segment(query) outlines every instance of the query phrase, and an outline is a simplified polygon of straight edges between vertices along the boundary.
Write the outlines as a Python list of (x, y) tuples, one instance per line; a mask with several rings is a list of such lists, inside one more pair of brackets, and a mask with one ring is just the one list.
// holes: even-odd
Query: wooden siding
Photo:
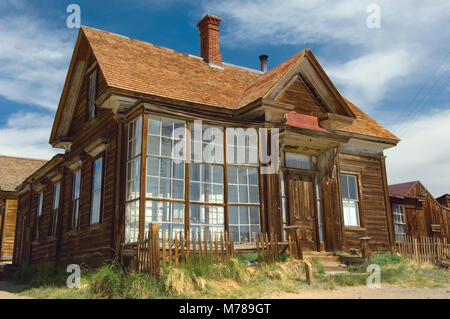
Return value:
[(342, 154), (340, 156), (341, 168), (341, 173), (353, 173), (358, 175), (359, 190), (360, 196), (360, 209), (361, 227), (344, 227), (345, 239), (345, 249), (360, 248), (360, 238), (367, 236), (371, 238), (370, 243), (372, 248), (376, 250), (383, 250), (390, 247), (388, 218), (385, 197), (385, 188), (383, 180), (384, 169), (381, 157), (370, 157)]
[(8, 261), (12, 260), (14, 246), (15, 234), (16, 221), (17, 207), (17, 199), (6, 199), (2, 208), (0, 205), (0, 210), (3, 210), (3, 214), (0, 218), (0, 261)]

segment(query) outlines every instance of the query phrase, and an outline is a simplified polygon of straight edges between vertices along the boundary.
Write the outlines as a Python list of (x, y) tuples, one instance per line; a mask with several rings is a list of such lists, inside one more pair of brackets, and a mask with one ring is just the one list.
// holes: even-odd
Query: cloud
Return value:
[(370, 111), (372, 105), (376, 105), (389, 89), (393, 82), (405, 77), (415, 68), (418, 61), (406, 51), (402, 49), (398, 49), (388, 52), (378, 52), (362, 56), (342, 64), (333, 64), (326, 67), (328, 74), (332, 79), (352, 102), (358, 105), (364, 106), (365, 111)]
[(46, 159), (50, 159), (56, 152), (48, 143), (53, 120), (53, 116), (49, 115), (43, 115), (40, 113), (33, 113), (16, 113), (11, 116), (4, 127), (0, 128), (0, 146), (1, 154), (5, 155), (26, 157)]
[[(389, 184), (393, 184), (418, 180), (422, 182), (433, 195), (439, 196), (445, 193), (449, 193), (450, 167), (449, 163), (450, 147), (450, 130), (448, 124), (450, 121), (450, 109), (440, 109), (423, 116), (412, 122), (406, 123), (408, 129), (402, 137), (401, 135), (402, 140), (397, 147), (385, 151), (387, 157), (386, 161)], [(395, 126), (391, 129), (395, 130)]]
[[(224, 46), (236, 46), (254, 43), (272, 45), (288, 44), (295, 45), (320, 44), (323, 52), (327, 52), (325, 59), (318, 58), (325, 65), (331, 66), (325, 70), (334, 73), (336, 84), (341, 87), (343, 94), (361, 102), (362, 106), (370, 104), (374, 107), (389, 93), (400, 86), (406, 86), (413, 82), (422, 81), (430, 67), (440, 59), (440, 54), (448, 52), (448, 41), (450, 30), (447, 26), (450, 19), (450, 2), (443, 0), (421, 1), (400, 1), (380, 0), (374, 2), (381, 7), (381, 29), (371, 29), (367, 27), (366, 21), (370, 14), (366, 11), (369, 4), (375, 3), (371, 0), (314, 1), (298, 0), (286, 0), (282, 1), (272, 0), (217, 0), (202, 2), (202, 11), (218, 15), (223, 19), (223, 34), (221, 38)], [(421, 61), (420, 68), (416, 61)], [(414, 73), (418, 75), (406, 77)]]
[(10, 5), (11, 11), (3, 12), (0, 21), (0, 65), (0, 95), (9, 100), (21, 103), (36, 105), (53, 110), (57, 107), (74, 43), (73, 34), (68, 31), (57, 31), (38, 18), (26, 14), (24, 10), (12, 10)]

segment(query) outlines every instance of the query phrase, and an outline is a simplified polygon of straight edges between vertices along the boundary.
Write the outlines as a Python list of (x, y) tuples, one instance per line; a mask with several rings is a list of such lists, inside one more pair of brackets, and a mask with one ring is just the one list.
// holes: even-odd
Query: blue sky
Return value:
[[(66, 7), (73, 2), (81, 6), (81, 24), (120, 34), (199, 56), (199, 36), (196, 24), (206, 12), (221, 16), (221, 49), (223, 61), (252, 68), (259, 68), (259, 54), (269, 54), (269, 68), (274, 67), (307, 46), (312, 50), (341, 93), (401, 138), (399, 146), (386, 151), (389, 183), (419, 180), (435, 195), (450, 192), (447, 182), (450, 178), (449, 156), (450, 122), (450, 27), (450, 3), (444, 0), (426, 1), (384, 1), (346, 0), (339, 1), (267, 0), (217, 0), (213, 1), (161, 0), (134, 0), (56, 1), (0, 0), (0, 154), (42, 158), (50, 158), (55, 151), (48, 144), (49, 134), (78, 30), (66, 27)], [(367, 8), (372, 2), (380, 6), (381, 28), (369, 29), (366, 24)]]

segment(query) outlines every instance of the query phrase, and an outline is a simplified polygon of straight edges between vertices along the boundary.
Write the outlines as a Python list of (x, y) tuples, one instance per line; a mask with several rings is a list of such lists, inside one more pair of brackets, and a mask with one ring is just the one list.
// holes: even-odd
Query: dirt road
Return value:
[(25, 288), (25, 286), (21, 285), (17, 285), (12, 283), (8, 281), (0, 281), (0, 299), (30, 299), (29, 297), (21, 296), (17, 294), (19, 291)]
[(341, 287), (334, 290), (326, 290), (318, 288), (307, 288), (298, 293), (286, 293), (269, 295), (262, 298), (276, 298), (299, 299), (450, 299), (450, 285), (444, 288), (406, 288), (384, 285), (380, 288), (373, 288), (371, 289), (364, 286), (356, 287)]

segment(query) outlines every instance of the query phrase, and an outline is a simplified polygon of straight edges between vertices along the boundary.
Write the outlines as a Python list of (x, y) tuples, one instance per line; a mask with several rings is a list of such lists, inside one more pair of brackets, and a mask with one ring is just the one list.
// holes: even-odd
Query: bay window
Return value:
[[(195, 121), (191, 122), (149, 114), (145, 114), (128, 123), (127, 182), (125, 236), (125, 242), (129, 243), (136, 242), (142, 232), (147, 235), (149, 223), (160, 223), (160, 232), (165, 234), (166, 238), (186, 231), (196, 237), (228, 231), (233, 233), (234, 240), (244, 242), (255, 240), (260, 231), (260, 206), (258, 152), (258, 137), (257, 132), (240, 137), (230, 135), (230, 141), (225, 145), (228, 135), (223, 127), (210, 125), (200, 125)], [(234, 151), (233, 161), (225, 161), (225, 147)], [(142, 180), (145, 185), (140, 185), (142, 173)], [(244, 159), (239, 158), (243, 153)]]
[(359, 201), (358, 191), (357, 178), (355, 175), (351, 175), (341, 174), (342, 199), (343, 203), (344, 219), (344, 226), (360, 226)]

